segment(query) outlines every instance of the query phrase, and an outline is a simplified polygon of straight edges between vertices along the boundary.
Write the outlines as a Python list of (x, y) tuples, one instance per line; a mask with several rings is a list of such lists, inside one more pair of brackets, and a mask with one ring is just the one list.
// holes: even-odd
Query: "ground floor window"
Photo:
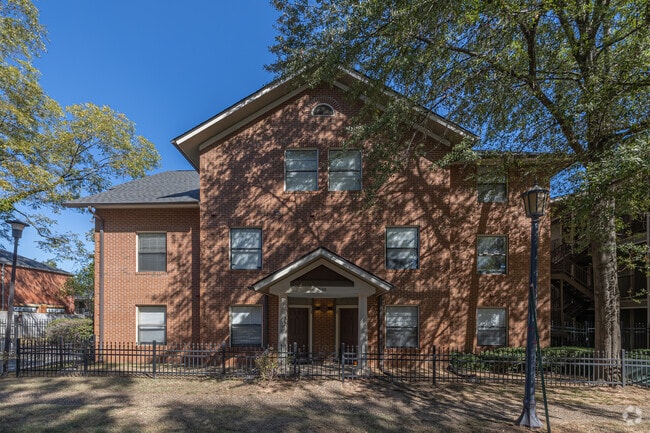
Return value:
[(477, 346), (506, 346), (507, 342), (507, 317), (505, 308), (479, 308), (477, 311)]
[(138, 306), (137, 309), (138, 331), (137, 336), (137, 342), (140, 344), (150, 344), (155, 341), (159, 344), (166, 344), (166, 306)]
[(232, 306), (230, 311), (231, 319), (231, 346), (236, 347), (241, 347), (245, 346), (249, 347), (262, 345), (262, 306)]
[(386, 306), (386, 346), (390, 348), (414, 348), (418, 347), (418, 306)]

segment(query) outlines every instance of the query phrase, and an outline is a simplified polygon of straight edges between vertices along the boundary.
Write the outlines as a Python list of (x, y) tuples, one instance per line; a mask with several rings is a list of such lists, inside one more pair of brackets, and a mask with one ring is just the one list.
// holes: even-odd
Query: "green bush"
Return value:
[(46, 329), (46, 338), (48, 343), (52, 344), (56, 344), (61, 341), (80, 340), (88, 339), (93, 336), (93, 324), (91, 319), (85, 318), (60, 318), (49, 323)]

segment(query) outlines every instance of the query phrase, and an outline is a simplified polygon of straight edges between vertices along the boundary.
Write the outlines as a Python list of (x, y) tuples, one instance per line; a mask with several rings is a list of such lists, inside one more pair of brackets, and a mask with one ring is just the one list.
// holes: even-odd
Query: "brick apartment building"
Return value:
[[(69, 314), (74, 313), (74, 300), (72, 296), (66, 296), (64, 288), (66, 281), (73, 275), (68, 272), (55, 268), (45, 264), (19, 255), (17, 259), (15, 289), (13, 309), (18, 314), (23, 312), (38, 313)], [(6, 311), (8, 307), (10, 280), (12, 267), (13, 253), (6, 250), (0, 249), (0, 311)], [(2, 317), (6, 317), (3, 312)]]
[[(534, 184), (534, 177), (504, 170), (497, 160), (484, 160), (480, 167), (457, 166), (431, 169), (431, 163), (443, 157), (455, 143), (472, 134), (431, 112), (422, 133), (427, 144), (424, 155), (403, 174), (395, 175), (379, 191), (374, 206), (367, 206), (363, 194), (367, 146), (342, 149), (345, 128), (361, 103), (351, 103), (344, 92), (357, 76), (350, 72), (331, 84), (310, 88), (297, 86), (290, 80), (272, 83), (172, 141), (196, 170), (158, 173), (67, 204), (76, 207), (92, 207), (96, 217), (96, 268), (95, 328), (103, 341), (172, 342), (187, 341), (225, 343), (232, 346), (282, 346), (296, 342), (314, 350), (351, 344), (364, 349), (453, 347), (467, 350), (497, 346), (521, 346), (525, 344), (530, 244), (530, 221), (523, 213), (520, 194)], [(549, 259), (549, 222), (542, 218), (540, 242), (539, 318), (543, 344), (547, 344), (550, 318)]]

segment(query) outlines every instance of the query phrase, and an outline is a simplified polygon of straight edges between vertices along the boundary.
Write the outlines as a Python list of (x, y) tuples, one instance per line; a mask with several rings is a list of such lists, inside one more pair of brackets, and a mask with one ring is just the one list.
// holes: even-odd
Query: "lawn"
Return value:
[[(512, 425), (521, 412), (523, 387), (507, 385), (467, 384), (413, 385), (358, 381), (349, 382), (321, 381), (276, 382), (267, 387), (235, 380), (163, 379), (112, 377), (58, 377), (54, 378), (0, 378), (0, 431), (5, 432), (268, 432), (472, 432), (520, 432), (529, 430)], [(552, 432), (562, 433), (575, 432), (650, 432), (650, 389), (634, 387), (619, 388), (557, 387), (548, 390)], [(538, 392), (538, 415), (544, 423), (543, 397)], [(626, 422), (623, 414), (629, 412)]]

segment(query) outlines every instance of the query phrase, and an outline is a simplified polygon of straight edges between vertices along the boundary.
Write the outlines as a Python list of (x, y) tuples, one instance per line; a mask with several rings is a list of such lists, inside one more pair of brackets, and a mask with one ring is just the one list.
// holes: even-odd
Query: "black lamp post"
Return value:
[(541, 428), (541, 423), (536, 414), (535, 389), (536, 355), (536, 338), (537, 280), (538, 228), (539, 218), (544, 216), (549, 190), (539, 187), (536, 182), (534, 187), (522, 194), (526, 214), (531, 220), (531, 237), (530, 270), (528, 301), (526, 357), (525, 394), (523, 404), (523, 410), (516, 422), (517, 425), (526, 426), (530, 428)]
[(14, 239), (14, 249), (13, 253), (11, 275), (7, 311), (7, 316), (4, 341), (3, 364), (3, 375), (8, 373), (9, 356), (11, 341), (11, 331), (13, 323), (13, 304), (15, 289), (18, 244), (19, 240), (22, 236), (23, 229), (29, 225), (17, 220), (7, 221), (12, 227), (12, 236)]

